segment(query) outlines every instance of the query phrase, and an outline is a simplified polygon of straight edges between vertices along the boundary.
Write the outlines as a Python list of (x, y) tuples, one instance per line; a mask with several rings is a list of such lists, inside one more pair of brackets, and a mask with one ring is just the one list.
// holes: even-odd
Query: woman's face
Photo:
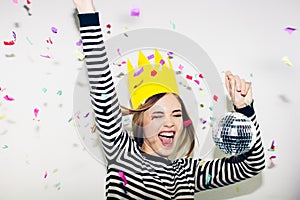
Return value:
[(160, 99), (149, 109), (145, 112), (143, 117), (144, 131), (144, 142), (142, 146), (143, 151), (149, 154), (158, 156), (166, 158), (172, 154), (176, 146), (178, 139), (182, 132), (183, 127), (182, 108), (180, 103), (177, 98), (172, 94), (170, 93), (165, 95)]

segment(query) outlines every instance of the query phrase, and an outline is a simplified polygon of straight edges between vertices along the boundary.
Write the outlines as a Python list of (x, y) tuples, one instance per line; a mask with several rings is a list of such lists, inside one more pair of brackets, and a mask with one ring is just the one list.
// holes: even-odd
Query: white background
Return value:
[[(34, 1), (28, 6), (33, 16), (29, 16), (24, 6), (26, 0), (15, 3), (11, 0), (1, 0), (0, 5), (1, 26), (0, 39), (0, 117), (0, 200), (42, 199), (71, 200), (87, 199), (91, 200), (104, 199), (105, 168), (86, 151), (82, 145), (73, 123), (69, 120), (73, 114), (73, 92), (77, 76), (83, 64), (76, 56), (76, 42), (80, 39), (74, 18), (74, 6), (71, 0)], [(106, 24), (111, 24), (110, 34), (104, 33), (106, 39), (129, 30), (148, 27), (171, 29), (187, 36), (200, 45), (208, 54), (222, 76), (224, 70), (229, 70), (252, 82), (255, 101), (255, 107), (262, 132), (266, 153), (267, 167), (260, 176), (233, 186), (200, 193), (196, 199), (253, 199), (292, 200), (300, 198), (299, 186), (300, 178), (298, 173), (299, 165), (299, 120), (300, 30), (300, 2), (296, 0), (254, 0), (250, 1), (240, 0), (198, 0), (180, 1), (176, 0), (150, 1), (112, 0), (108, 1), (96, 1), (96, 8), (101, 11), (103, 27), (106, 32)], [(130, 17), (130, 11), (135, 4), (140, 8), (140, 17)], [(12, 30), (17, 34), (16, 44), (8, 47), (2, 43), (13, 39)], [(286, 55), (294, 66), (288, 66), (281, 60)], [(273, 152), (267, 151), (273, 139), (277, 149)], [(291, 34), (284, 30), (288, 25), (298, 29)], [(276, 166), (269, 168), (269, 156), (277, 156), (273, 161)], [(33, 112), (34, 108), (39, 108), (40, 111), (36, 119)], [(15, 101), (6, 101), (3, 96), (13, 97)], [(55, 35), (51, 30), (52, 25), (59, 30)], [(41, 55), (51, 55), (51, 59), (41, 57)], [(51, 37), (52, 45), (45, 41)], [(62, 91), (62, 95), (58, 95), (57, 91)], [(14, 57), (6, 56), (14, 53)], [(43, 87), (48, 90), (43, 93)]]

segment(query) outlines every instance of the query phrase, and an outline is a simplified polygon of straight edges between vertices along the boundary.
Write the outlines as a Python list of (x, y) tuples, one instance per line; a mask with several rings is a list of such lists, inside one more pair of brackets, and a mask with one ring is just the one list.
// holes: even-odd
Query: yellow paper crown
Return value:
[(130, 96), (132, 107), (134, 109), (136, 109), (150, 97), (156, 94), (163, 93), (172, 93), (179, 94), (178, 88), (174, 71), (171, 62), (169, 58), (167, 58), (168, 66), (159, 52), (156, 48), (154, 51), (154, 59), (155, 65), (151, 64), (148, 58), (140, 50), (138, 57), (138, 68), (134, 69), (133, 65), (131, 64), (130, 60), (127, 61), (128, 73), (128, 88)]

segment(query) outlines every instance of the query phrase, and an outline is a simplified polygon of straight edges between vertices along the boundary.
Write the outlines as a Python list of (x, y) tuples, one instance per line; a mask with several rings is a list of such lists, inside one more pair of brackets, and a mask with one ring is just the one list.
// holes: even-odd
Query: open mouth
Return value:
[(169, 146), (173, 144), (174, 137), (175, 135), (175, 131), (163, 131), (159, 133), (158, 136), (161, 142), (164, 146)]

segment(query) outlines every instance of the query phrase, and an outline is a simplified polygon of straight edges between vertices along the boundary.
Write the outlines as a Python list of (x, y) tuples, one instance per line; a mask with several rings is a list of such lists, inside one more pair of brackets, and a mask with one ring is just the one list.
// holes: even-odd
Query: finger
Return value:
[(251, 82), (245, 82), (245, 89), (244, 96), (245, 96), (250, 92), (252, 92), (252, 87)]
[(234, 76), (235, 82), (235, 87), (237, 92), (240, 92), (241, 90), (241, 80), (239, 76), (237, 75)]
[(234, 79), (233, 75), (231, 79), (229, 79), (230, 91), (231, 95), (230, 93), (232, 100), (234, 99), (235, 89), (236, 89), (235, 78)]
[(243, 95), (247, 94), (245, 93), (246, 89), (246, 83), (244, 79), (241, 79), (241, 94)]

